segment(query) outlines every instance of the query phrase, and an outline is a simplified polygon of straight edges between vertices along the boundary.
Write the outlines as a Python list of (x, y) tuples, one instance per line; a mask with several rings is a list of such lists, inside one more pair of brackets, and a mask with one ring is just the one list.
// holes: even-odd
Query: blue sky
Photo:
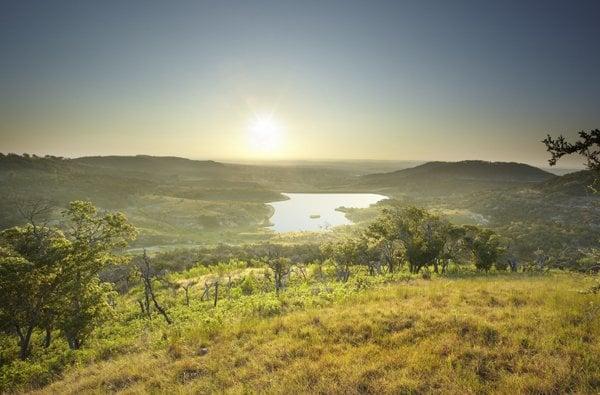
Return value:
[[(73, 156), (96, 154), (152, 154), (207, 158), (322, 159), (327, 158), (449, 160), (472, 159), (511, 160), (541, 164), (546, 156), (540, 141), (546, 133), (574, 135), (578, 130), (600, 127), (600, 2), (352, 1), (277, 1), (103, 2), (21, 1), (0, 3), (0, 151), (46, 153)], [(278, 144), (263, 150), (250, 142), (255, 117), (273, 117)]]

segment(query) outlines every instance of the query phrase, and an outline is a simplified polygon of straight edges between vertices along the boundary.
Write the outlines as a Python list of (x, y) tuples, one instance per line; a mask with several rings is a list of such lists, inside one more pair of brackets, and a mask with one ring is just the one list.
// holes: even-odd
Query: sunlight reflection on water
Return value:
[(269, 203), (274, 209), (274, 213), (270, 220), (273, 226), (269, 227), (277, 232), (302, 231), (323, 231), (335, 226), (353, 223), (346, 218), (344, 213), (334, 210), (340, 207), (365, 208), (388, 197), (382, 195), (366, 193), (283, 193), (289, 200)]

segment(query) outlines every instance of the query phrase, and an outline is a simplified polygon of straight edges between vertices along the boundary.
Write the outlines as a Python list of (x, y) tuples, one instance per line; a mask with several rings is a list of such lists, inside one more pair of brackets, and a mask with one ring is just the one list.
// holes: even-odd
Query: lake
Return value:
[(283, 193), (289, 200), (268, 203), (274, 208), (274, 213), (270, 220), (272, 224), (271, 229), (277, 232), (302, 231), (323, 231), (335, 226), (351, 224), (352, 222), (346, 218), (344, 213), (334, 210), (340, 207), (365, 208), (388, 197), (379, 194), (359, 193)]

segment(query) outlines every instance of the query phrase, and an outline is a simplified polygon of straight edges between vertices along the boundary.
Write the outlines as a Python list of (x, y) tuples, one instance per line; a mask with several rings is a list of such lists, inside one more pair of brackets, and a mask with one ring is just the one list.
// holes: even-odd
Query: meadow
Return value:
[[(7, 369), (3, 373), (4, 390), (30, 390), (49, 381), (58, 380), (35, 393), (156, 393), (257, 392), (286, 393), (411, 393), (435, 392), (454, 393), (595, 393), (600, 387), (600, 298), (590, 290), (598, 282), (591, 276), (558, 272), (505, 274), (450, 270), (447, 275), (425, 279), (405, 272), (379, 277), (357, 274), (346, 283), (332, 282), (312, 276), (307, 280), (296, 279), (279, 295), (264, 286), (261, 268), (247, 269), (239, 262), (230, 264), (229, 271), (244, 279), (214, 307), (211, 300), (199, 301), (200, 287), (193, 290), (189, 306), (183, 303), (184, 294), (165, 287), (159, 294), (175, 323), (169, 326), (156, 312), (150, 319), (141, 316), (134, 303), (135, 290), (118, 302), (119, 318), (99, 328), (87, 349), (70, 352), (55, 345), (53, 352), (34, 356), (40, 363), (31, 365), (29, 372), (21, 370), (22, 387)], [(195, 269), (176, 275), (178, 279), (205, 281), (214, 272)], [(57, 355), (63, 355), (72, 364), (61, 373)], [(57, 370), (54, 377), (48, 376), (53, 363)]]
[[(4, 200), (4, 228), (0, 235), (0, 393), (438, 393), (597, 393), (600, 389), (600, 311), (597, 243), (598, 199), (589, 189), (589, 171), (558, 177), (528, 166), (487, 162), (434, 163), (383, 175), (338, 177), (341, 169), (251, 167), (169, 158), (138, 157), (63, 159), (9, 155), (3, 158), (15, 196)], [(265, 228), (274, 209), (267, 202), (281, 197), (283, 188), (328, 192), (360, 191), (364, 182), (374, 183), (364, 190), (392, 196), (366, 208), (336, 208), (354, 223), (325, 232), (273, 232)], [(436, 185), (439, 170), (466, 190), (421, 196), (419, 186)], [(56, 174), (56, 188), (47, 190), (54, 203), (33, 193), (36, 180), (48, 180), (48, 174)], [(115, 183), (108, 188), (89, 181), (85, 174)], [(104, 204), (98, 207), (86, 200), (61, 201), (91, 195)], [(125, 161), (131, 168), (116, 171)], [(337, 176), (337, 186), (328, 183)]]

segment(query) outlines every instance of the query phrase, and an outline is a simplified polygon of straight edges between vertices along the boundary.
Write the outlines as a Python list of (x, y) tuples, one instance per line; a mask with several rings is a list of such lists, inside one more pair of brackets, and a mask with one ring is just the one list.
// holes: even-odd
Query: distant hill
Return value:
[(0, 226), (6, 226), (7, 222), (6, 218), (12, 218), (15, 213), (15, 209), (11, 205), (11, 200), (36, 199), (47, 199), (64, 206), (68, 201), (79, 199), (92, 200), (95, 204), (108, 208), (122, 207), (128, 204), (130, 196), (149, 192), (155, 189), (157, 185), (146, 177), (136, 177), (130, 174), (93, 166), (83, 165), (71, 159), (47, 156), (47, 157), (24, 156), (8, 154), (0, 156), (0, 182), (3, 186), (0, 190)]
[(126, 172), (147, 173), (155, 176), (164, 175), (196, 175), (215, 176), (226, 171), (224, 164), (213, 161), (205, 161), (193, 160), (177, 157), (162, 157), (143, 155), (138, 155), (134, 156), (97, 156), (76, 158), (71, 160), (74, 163), (107, 169), (112, 169), (121, 172)]
[(224, 240), (223, 231), (235, 236), (243, 232), (261, 232), (272, 211), (265, 203), (284, 199), (280, 192), (307, 191), (322, 191), (351, 179), (351, 171), (306, 167), (229, 164), (173, 157), (135, 156), (100, 156), (71, 159), (51, 156), (41, 157), (32, 155), (0, 154), (0, 229), (23, 223), (15, 208), (18, 202), (43, 199), (52, 202), (58, 211), (72, 200), (89, 200), (102, 209), (119, 210), (125, 212), (134, 224), (141, 229), (140, 244), (160, 244), (215, 239)]
[(563, 175), (563, 176), (552, 178), (536, 186), (537, 189), (548, 196), (562, 195), (565, 196), (586, 196), (592, 193), (590, 186), (594, 183), (595, 176), (592, 171), (584, 170)]
[(412, 168), (400, 170), (393, 172), (367, 175), (360, 178), (359, 185), (385, 189), (395, 189), (410, 194), (435, 194), (458, 193), (463, 192), (467, 193), (482, 189), (490, 189), (503, 188), (526, 184), (538, 183), (557, 178), (557, 176), (535, 167), (526, 164), (510, 162), (493, 162), (471, 160), (456, 162), (429, 162)]

